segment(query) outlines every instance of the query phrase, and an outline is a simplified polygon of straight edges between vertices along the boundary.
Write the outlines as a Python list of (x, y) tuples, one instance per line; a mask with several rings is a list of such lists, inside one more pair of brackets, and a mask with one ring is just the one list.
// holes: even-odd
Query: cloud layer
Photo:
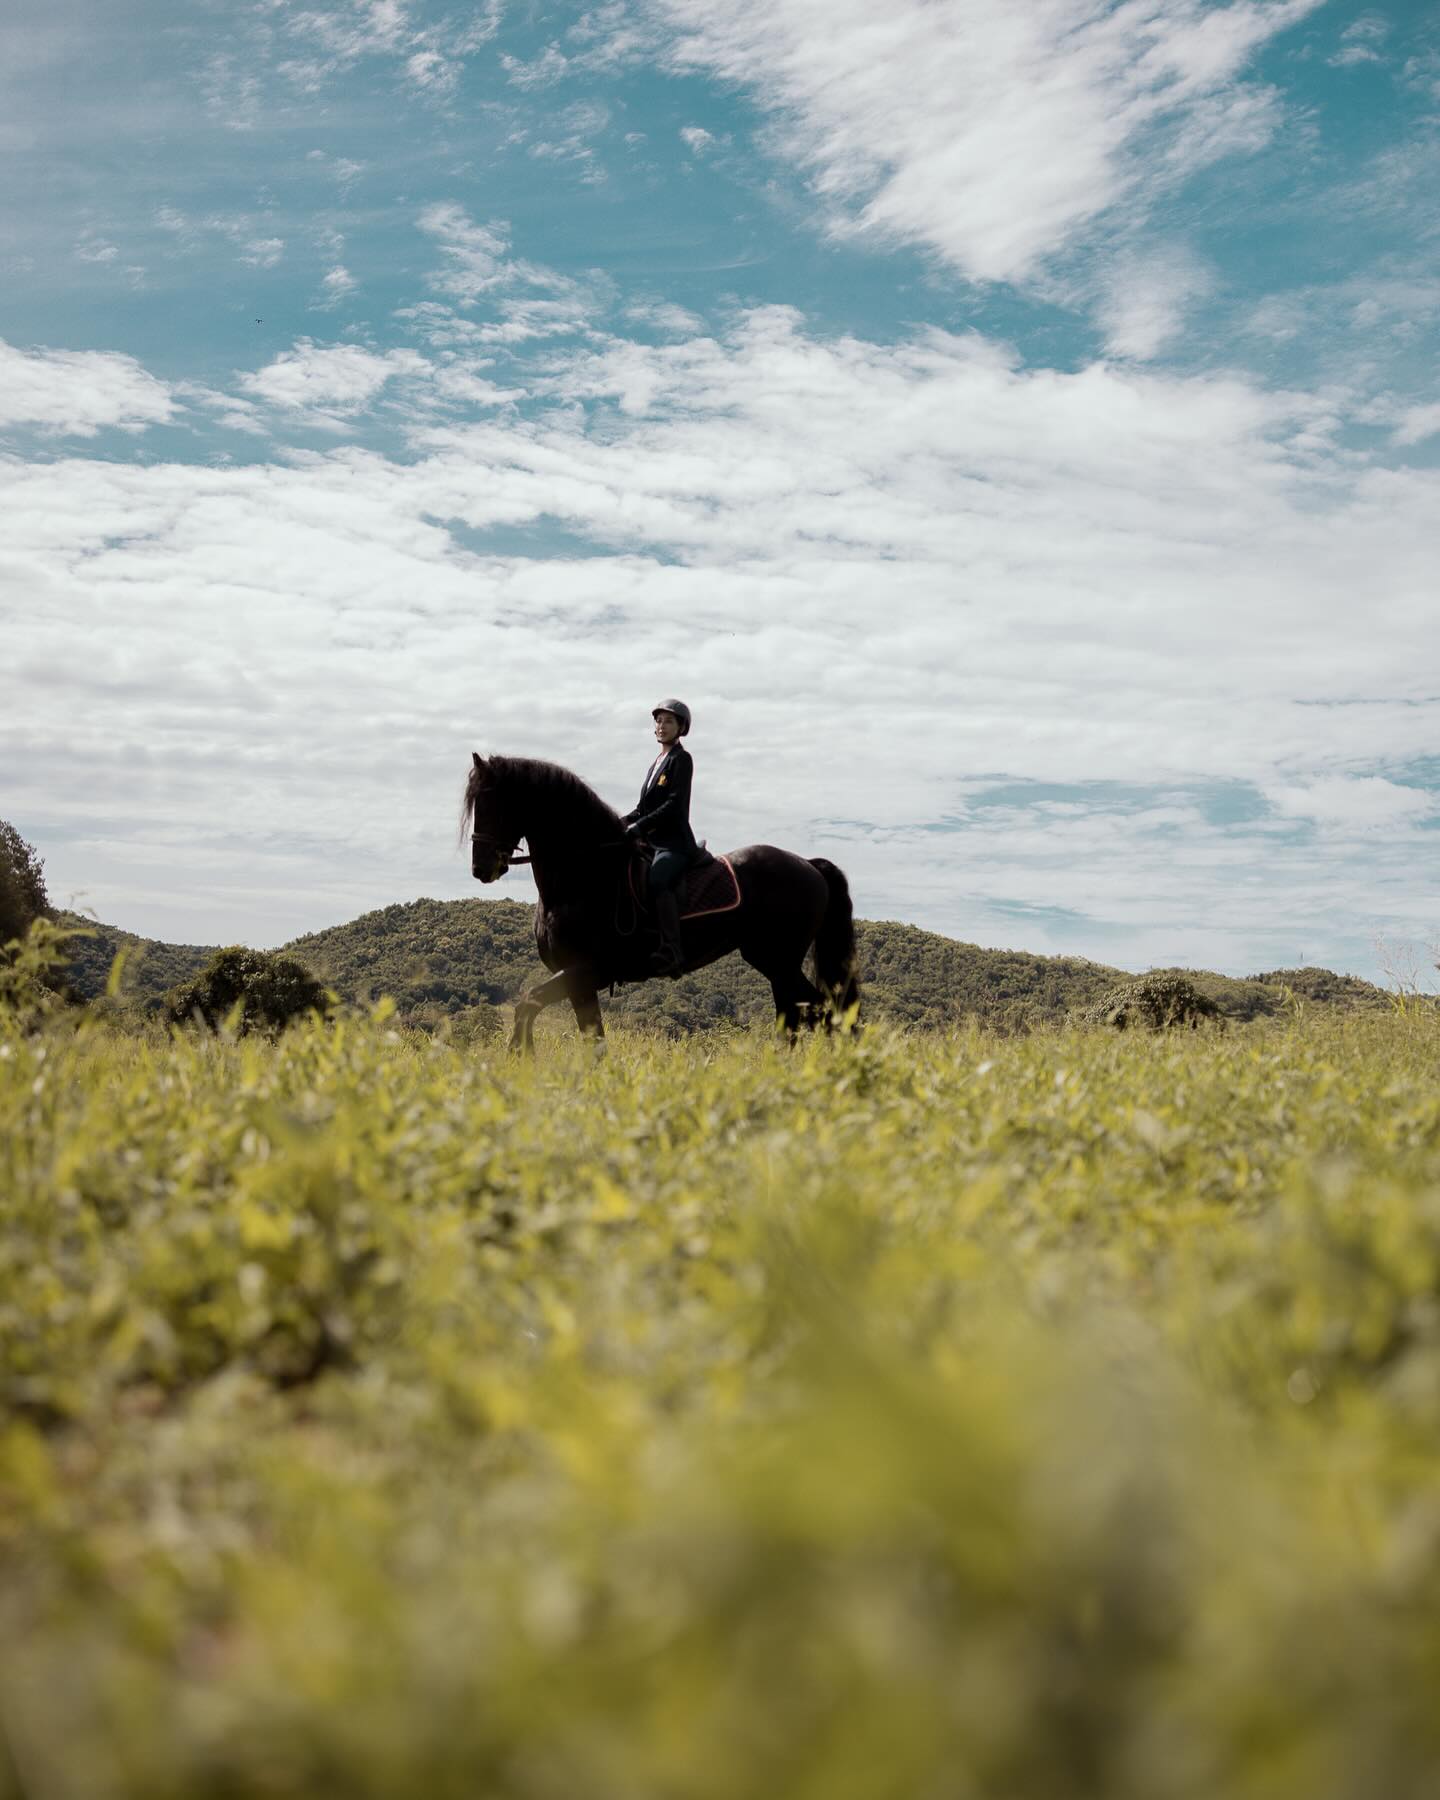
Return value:
[(681, 34), (673, 61), (749, 87), (780, 119), (785, 147), (812, 171), (816, 192), (830, 205), (833, 228), (928, 245), (962, 274), (983, 281), (1024, 281), (1110, 208), (1155, 192), (1158, 172), (1179, 180), (1210, 160), (1263, 144), (1279, 119), (1275, 94), (1244, 83), (1243, 72), (1259, 46), (1315, 8), (1320, 0), (1241, 0), (1218, 6), (1191, 0), (1109, 7), (1090, 0), (969, 0), (961, 7), (897, 0), (879, 10), (868, 0), (655, 0), (660, 14)]
[[(27, 801), (82, 847), (65, 869), (107, 866), (84, 821), (123, 821), (129, 851), (185, 839), (214, 878), (203, 905), (262, 908), (275, 938), (400, 891), (465, 891), (444, 836), (470, 747), (548, 754), (580, 767), (617, 800), (632, 787), (651, 690), (696, 696), (701, 826), (718, 843), (771, 839), (834, 855), (852, 871), (863, 911), (895, 911), (965, 935), (1137, 962), (1183, 957), (1237, 967), (1293, 961), (1319, 929), (1346, 941), (1423, 922), (1422, 866), (1435, 808), (1409, 771), (1431, 752), (1436, 704), (1417, 653), (1430, 624), (1440, 477), (1357, 466), (1329, 442), (1337, 423), (1313, 397), (1098, 364), (1071, 375), (1026, 369), (985, 338), (929, 331), (899, 345), (816, 339), (790, 308), (744, 313), (725, 334), (557, 351), (535, 368), (526, 411), (449, 424), (417, 404), (409, 460), (346, 448), (237, 470), (67, 462), (3, 468), (6, 516), (21, 522), (0, 595), (14, 622), (7, 756), (26, 744), (43, 774)], [(243, 384), (276, 421), (304, 407), (359, 412), (401, 378), (419, 395), (464, 363), (302, 344)], [(287, 907), (282, 872), (307, 868), (304, 907)], [(269, 853), (273, 880), (262, 906), (255, 870)]]

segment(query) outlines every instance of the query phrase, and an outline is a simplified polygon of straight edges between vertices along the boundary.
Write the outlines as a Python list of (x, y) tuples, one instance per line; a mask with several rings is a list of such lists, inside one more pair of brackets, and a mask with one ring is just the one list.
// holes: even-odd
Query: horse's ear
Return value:
[(472, 752), (473, 767), (477, 772), (482, 771), (486, 767), (484, 760), (478, 752)]

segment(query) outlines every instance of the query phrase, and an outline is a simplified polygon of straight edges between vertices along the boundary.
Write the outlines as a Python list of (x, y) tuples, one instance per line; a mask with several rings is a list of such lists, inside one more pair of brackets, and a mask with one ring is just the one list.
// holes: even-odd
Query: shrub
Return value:
[(1109, 989), (1079, 1015), (1085, 1024), (1108, 1026), (1120, 1030), (1137, 1027), (1155, 1030), (1184, 1026), (1194, 1029), (1202, 1019), (1220, 1017), (1220, 1008), (1185, 977), (1170, 973), (1150, 976)]
[(169, 1017), (175, 1023), (187, 1023), (199, 1017), (214, 1030), (239, 1009), (240, 1029), (269, 1028), (278, 1030), (309, 1013), (325, 1014), (331, 999), (324, 986), (294, 959), (233, 945), (217, 952), (197, 977), (170, 992), (165, 1006)]
[(17, 939), (11, 939), (0, 954), (0, 1010), (27, 1029), (61, 1006), (65, 998), (63, 976), (71, 945), (86, 934), (41, 916), (34, 919)]

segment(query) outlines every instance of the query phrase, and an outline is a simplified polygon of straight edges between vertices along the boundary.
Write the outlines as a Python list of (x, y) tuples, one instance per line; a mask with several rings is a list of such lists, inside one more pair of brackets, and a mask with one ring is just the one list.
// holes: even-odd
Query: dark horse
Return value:
[[(533, 1020), (545, 1007), (563, 998), (571, 1001), (581, 1032), (603, 1041), (599, 989), (652, 978), (649, 958), (657, 940), (633, 896), (645, 888), (630, 867), (638, 854), (616, 814), (578, 777), (557, 765), (535, 759), (474, 756), (464, 795), (461, 829), (472, 831), (472, 875), (490, 883), (505, 874), (522, 838), (528, 843), (538, 895), (535, 932), (540, 959), (553, 975), (528, 991), (516, 1005), (511, 1048), (533, 1049)], [(771, 983), (778, 1016), (793, 1035), (801, 1022), (829, 1021), (858, 1005), (852, 906), (845, 876), (836, 865), (766, 845), (751, 845), (729, 855), (741, 891), (739, 908), (684, 921), (684, 972), (700, 968), (735, 950)], [(818, 988), (805, 976), (803, 962), (813, 944)]]

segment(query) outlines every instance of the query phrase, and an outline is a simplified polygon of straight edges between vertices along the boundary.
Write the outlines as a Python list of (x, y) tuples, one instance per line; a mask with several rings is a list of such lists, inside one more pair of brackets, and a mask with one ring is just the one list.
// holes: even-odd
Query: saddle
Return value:
[(680, 915), (683, 920), (736, 910), (741, 903), (738, 879), (728, 858), (705, 852), (704, 858), (688, 871), (680, 889)]
[[(735, 910), (742, 904), (738, 880), (728, 857), (711, 853), (702, 844), (699, 856), (677, 889), (682, 921)], [(647, 885), (649, 851), (644, 849), (632, 859), (629, 869), (630, 894), (638, 913), (646, 917), (650, 915)]]

